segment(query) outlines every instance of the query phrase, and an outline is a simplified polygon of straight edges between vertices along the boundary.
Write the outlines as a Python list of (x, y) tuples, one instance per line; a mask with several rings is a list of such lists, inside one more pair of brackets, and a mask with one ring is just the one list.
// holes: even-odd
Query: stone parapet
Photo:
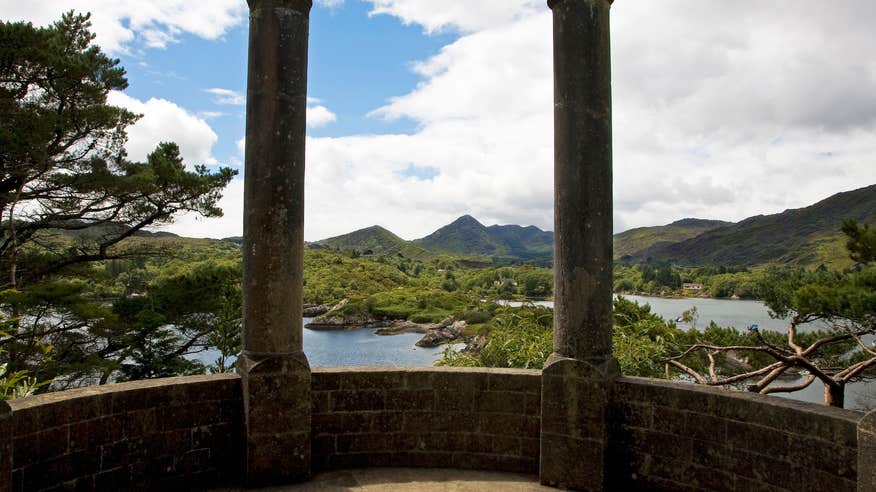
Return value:
[(0, 492), (10, 492), (12, 489), (12, 448), (13, 444), (12, 431), (12, 411), (9, 405), (4, 401), (0, 400)]
[(609, 458), (610, 490), (639, 491), (701, 490), (724, 491), (754, 490), (765, 491), (805, 490), (856, 491), (858, 476), (858, 424), (862, 413), (799, 402), (780, 398), (665, 381), (622, 377), (613, 385)]
[(876, 411), (872, 411), (865, 417), (861, 421), (858, 427), (858, 492), (871, 492), (876, 491)]
[(493, 470), (534, 474), (538, 468), (541, 380), (539, 371), (461, 368), (367, 368), (316, 369), (313, 373), (313, 464), (315, 470), (373, 466), (440, 467)]
[(72, 490), (101, 490), (154, 489), (181, 490), (237, 482), (242, 461), (240, 381), (238, 377), (221, 375), (151, 380), (80, 389), (12, 400), (13, 492), (67, 489)]

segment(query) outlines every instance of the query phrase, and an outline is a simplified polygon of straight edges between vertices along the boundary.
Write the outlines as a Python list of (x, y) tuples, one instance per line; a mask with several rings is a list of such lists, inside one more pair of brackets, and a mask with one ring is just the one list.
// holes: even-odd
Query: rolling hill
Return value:
[(687, 218), (662, 226), (644, 227), (636, 228), (614, 235), (614, 259), (629, 260), (632, 256), (649, 248), (680, 242), (697, 236), (712, 229), (732, 225), (732, 222)]
[(343, 235), (317, 241), (316, 244), (333, 249), (344, 250), (356, 250), (360, 252), (381, 255), (401, 255), (408, 258), (423, 259), (431, 255), (429, 251), (411, 242), (406, 241), (383, 227), (375, 225)]
[(844, 248), (844, 238), (840, 230), (843, 219), (851, 219), (870, 224), (876, 223), (876, 184), (867, 187), (837, 194), (808, 207), (788, 210), (777, 214), (751, 217), (738, 223), (712, 229), (694, 237), (673, 243), (656, 244), (633, 254), (628, 259), (634, 262), (658, 261), (682, 265), (726, 265), (753, 266), (771, 264), (782, 264), (813, 267), (822, 264), (829, 266), (844, 266), (850, 263)]

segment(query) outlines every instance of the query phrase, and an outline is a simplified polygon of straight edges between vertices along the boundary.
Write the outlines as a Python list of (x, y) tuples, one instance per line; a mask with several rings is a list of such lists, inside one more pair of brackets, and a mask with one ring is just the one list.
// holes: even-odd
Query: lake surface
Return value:
[[(304, 328), (303, 346), (311, 367), (328, 366), (430, 366), (443, 355), (444, 347), (432, 348), (418, 347), (414, 344), (422, 338), (421, 334), (403, 334), (388, 336), (375, 335), (373, 329), (367, 329), (347, 331), (317, 331)], [(310, 318), (305, 318), (304, 325), (310, 322)]]
[[(317, 331), (304, 328), (303, 333), (304, 350), (312, 367), (351, 366), (430, 366), (442, 356), (444, 348), (423, 348), (414, 346), (422, 335), (414, 334), (403, 334), (391, 336), (379, 336), (369, 329), (346, 331)], [(686, 310), (696, 306), (698, 313), (697, 328), (703, 328), (712, 320), (722, 326), (732, 326), (743, 329), (755, 323), (762, 329), (785, 331), (788, 325), (785, 321), (770, 318), (767, 308), (758, 301), (727, 300), (692, 298), (676, 299), (639, 296), (625, 296), (630, 300), (650, 305), (653, 312), (668, 320), (678, 318)], [(876, 408), (876, 381), (848, 384), (846, 390), (846, 408), (860, 410)], [(823, 385), (817, 381), (805, 389), (794, 393), (780, 393), (772, 395), (817, 403), (823, 403)], [(209, 364), (216, 359), (215, 351), (196, 354), (197, 359)], [(535, 303), (552, 307), (550, 300)], [(781, 384), (795, 384), (797, 381), (785, 381)], [(310, 322), (311, 318), (304, 318), (304, 325)], [(801, 331), (815, 327), (802, 326)], [(683, 329), (688, 326), (678, 323)], [(519, 305), (511, 301), (510, 305)]]
[[(354, 366), (432, 366), (436, 360), (441, 358), (445, 347), (431, 348), (422, 348), (414, 345), (423, 337), (418, 334), (402, 334), (390, 336), (375, 335), (372, 329), (344, 331), (318, 331), (304, 328), (303, 333), (303, 348), (311, 367)], [(196, 359), (206, 364), (212, 364), (217, 358), (217, 351), (209, 351), (195, 354)], [(312, 318), (304, 318), (303, 324), (307, 325)]]

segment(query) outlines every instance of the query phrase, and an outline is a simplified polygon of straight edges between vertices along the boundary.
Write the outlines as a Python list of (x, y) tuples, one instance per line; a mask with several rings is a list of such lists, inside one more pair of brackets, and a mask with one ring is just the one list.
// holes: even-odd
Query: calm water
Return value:
[[(443, 348), (421, 348), (414, 345), (422, 336), (417, 334), (403, 334), (392, 336), (378, 336), (373, 334), (374, 330), (334, 331), (318, 331), (303, 329), (304, 350), (312, 367), (331, 366), (430, 366), (442, 356)], [(762, 329), (784, 331), (788, 327), (784, 321), (771, 319), (765, 306), (761, 302), (690, 298), (672, 299), (637, 296), (626, 296), (640, 304), (649, 303), (653, 311), (665, 319), (677, 319), (686, 310), (696, 306), (699, 318), (696, 324), (698, 328), (706, 327), (711, 319), (722, 326), (732, 326), (742, 329), (756, 323)], [(869, 408), (876, 408), (876, 382), (848, 384), (846, 391), (846, 408), (863, 410)], [(816, 381), (806, 389), (795, 393), (773, 395), (817, 403), (823, 403), (823, 386)], [(216, 353), (206, 352), (196, 355), (203, 363), (213, 363)], [(551, 302), (546, 301), (537, 303), (553, 307)], [(304, 318), (304, 324), (310, 323), (310, 318)]]
[[(312, 367), (323, 366), (432, 366), (435, 360), (440, 359), (445, 347), (431, 348), (422, 348), (414, 345), (422, 338), (422, 334), (402, 334), (390, 336), (374, 335), (374, 330), (367, 329), (348, 331), (317, 331), (304, 328), (304, 350)], [(310, 319), (305, 318), (304, 324), (310, 323)]]
[[(423, 337), (418, 334), (402, 334), (391, 336), (382, 336), (374, 335), (374, 330), (367, 329), (347, 331), (317, 331), (304, 328), (303, 333), (304, 351), (311, 367), (354, 366), (431, 366), (443, 353), (444, 347), (432, 348), (422, 348), (414, 345)], [(218, 352), (209, 351), (196, 354), (196, 359), (206, 364), (214, 363)], [(303, 325), (308, 324), (312, 318), (304, 318)]]

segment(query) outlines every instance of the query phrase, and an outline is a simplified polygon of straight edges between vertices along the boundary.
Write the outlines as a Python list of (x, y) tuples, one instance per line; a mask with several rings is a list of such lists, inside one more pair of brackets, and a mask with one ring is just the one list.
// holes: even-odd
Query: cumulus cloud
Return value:
[(319, 105), (308, 106), (306, 116), (307, 125), (312, 128), (318, 128), (323, 127), (337, 120), (337, 116), (325, 106)]
[[(820, 0), (738, 0), (623, 0), (612, 7), (615, 229), (667, 223), (688, 216), (735, 220), (807, 205), (832, 194), (876, 182), (876, 63), (871, 26), (876, 25), (876, 1), (848, 0), (825, 6)], [(541, 0), (369, 0), (372, 15), (391, 15), (428, 33), (450, 31), (459, 35), (436, 54), (411, 64), (421, 83), (370, 112), (376, 118), (414, 120), (417, 129), (409, 135), (364, 135), (308, 139), (307, 238), (313, 240), (378, 223), (408, 238), (422, 236), (465, 212), (487, 223), (517, 223), (552, 228), (553, 151), (551, 15)], [(92, 8), (101, 46), (119, 52), (136, 43), (159, 47), (175, 41), (185, 32), (213, 40), (241, 20), (246, 6), (241, 0), (217, 0), (204, 5), (176, 0), (141, 2), (98, 0), (48, 0), (29, 4), (0, 0), (5, 18), (47, 23), (67, 8)], [(135, 111), (178, 117), (180, 123), (149, 125), (146, 117), (132, 133), (131, 154), (149, 151), (160, 138), (181, 142), (190, 162), (209, 162), (214, 135), (205, 122), (166, 100), (131, 101)], [(318, 100), (308, 100), (308, 127), (315, 128), (336, 121), (337, 116)], [(226, 195), (227, 235), (239, 234), (241, 202), (233, 202), (239, 180)], [(431, 179), (419, 179), (410, 169), (429, 169)], [(226, 226), (210, 225), (203, 229), (208, 236)], [(322, 0), (319, 4), (338, 7), (340, 0)], [(173, 128), (173, 135), (159, 136), (164, 128)]]
[(187, 33), (206, 39), (217, 39), (243, 19), (247, 4), (240, 0), (212, 0), (208, 2), (194, 2), (187, 0), (151, 0), (147, 2), (131, 0), (42, 0), (36, 1), (0, 0), (0, 8), (6, 21), (27, 20), (39, 25), (46, 25), (59, 19), (61, 13), (71, 10), (92, 13), (93, 32), (97, 35), (97, 43), (106, 51), (113, 53), (123, 53), (128, 51), (132, 43), (138, 43), (151, 48), (163, 48), (169, 44), (177, 42), (182, 34)]
[[(876, 98), (876, 53), (872, 52), (872, 25), (876, 25), (876, 4), (867, 0), (852, 0), (826, 8), (816, 0), (782, 0), (765, 4), (751, 0), (729, 4), (720, 0), (626, 0), (613, 6), (614, 165), (615, 229), (664, 224), (688, 216), (734, 220), (811, 204), (830, 195), (876, 182)], [(520, 223), (552, 228), (552, 81), (551, 14), (538, 2), (435, 2), (412, 0), (371, 0), (374, 14), (394, 15), (406, 23), (418, 23), (428, 32), (451, 28), (465, 33), (434, 56), (412, 64), (422, 83), (370, 113), (378, 118), (415, 120), (419, 129), (411, 135), (381, 135), (309, 140), (308, 145), (308, 235), (313, 240), (379, 222), (407, 238), (422, 236), (464, 213), (471, 213), (486, 223)], [(434, 180), (417, 179), (405, 171), (412, 167), (435, 169)]]
[(212, 147), (219, 138), (207, 122), (172, 102), (162, 99), (152, 98), (144, 102), (120, 92), (111, 92), (108, 97), (108, 104), (123, 107), (135, 113), (143, 115), (134, 125), (128, 128), (128, 141), (126, 147), (129, 158), (135, 161), (143, 161), (150, 152), (161, 142), (172, 141), (179, 145), (181, 155), (188, 165), (203, 164), (217, 164), (216, 160), (212, 155)]

